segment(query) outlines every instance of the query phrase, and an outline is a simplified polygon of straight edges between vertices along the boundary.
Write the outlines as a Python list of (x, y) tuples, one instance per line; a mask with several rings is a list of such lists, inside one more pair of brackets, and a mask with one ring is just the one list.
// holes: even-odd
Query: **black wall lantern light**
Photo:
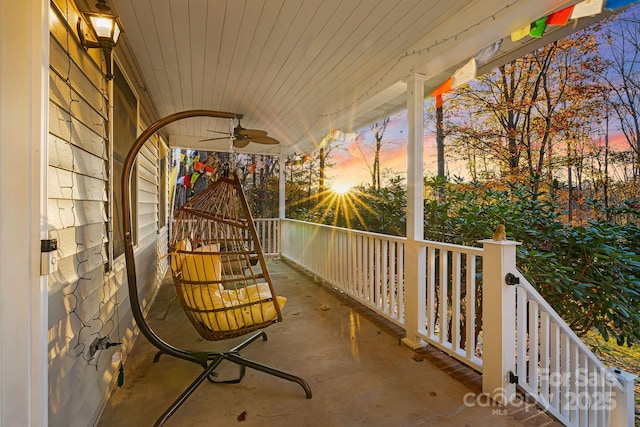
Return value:
[[(77, 31), (81, 42), (85, 49), (94, 48), (100, 48), (104, 51), (106, 66), (106, 78), (111, 81), (113, 77), (111, 66), (111, 53), (118, 40), (121, 33), (121, 28), (119, 23), (117, 17), (109, 13), (109, 8), (105, 0), (100, 0), (95, 6), (100, 11), (96, 13), (90, 12), (82, 13), (90, 24), (88, 30), (86, 29), (83, 18), (79, 17), (77, 25)], [(87, 40), (87, 33), (89, 30), (97, 41)]]

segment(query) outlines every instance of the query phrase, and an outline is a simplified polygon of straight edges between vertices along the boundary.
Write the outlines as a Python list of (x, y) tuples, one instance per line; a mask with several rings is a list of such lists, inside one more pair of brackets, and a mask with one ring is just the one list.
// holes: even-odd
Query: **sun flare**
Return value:
[(345, 182), (337, 182), (331, 184), (331, 191), (336, 194), (343, 195), (347, 193), (351, 190), (352, 186), (352, 184)]

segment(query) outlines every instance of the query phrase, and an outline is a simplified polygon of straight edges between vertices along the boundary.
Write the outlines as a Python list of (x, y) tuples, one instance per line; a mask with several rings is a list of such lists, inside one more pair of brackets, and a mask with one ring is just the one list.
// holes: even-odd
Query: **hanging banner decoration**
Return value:
[(478, 69), (488, 63), (500, 50), (503, 39), (500, 39), (491, 45), (484, 48), (477, 53), (474, 57)]
[(311, 160), (311, 156), (309, 155), (305, 155), (302, 159), (302, 163), (304, 163)]
[(431, 96), (434, 97), (440, 96), (445, 93), (450, 92), (452, 89), (453, 79), (450, 77), (442, 84), (434, 90), (431, 92)]
[(197, 181), (201, 174), (198, 172), (194, 172), (191, 176), (190, 180), (190, 184), (193, 185)]
[(204, 171), (204, 163), (203, 163), (199, 161), (194, 161), (193, 167), (195, 171), (202, 172)]
[(212, 176), (215, 170), (215, 168), (211, 166), (205, 166), (205, 172), (208, 177)]
[(186, 155), (184, 152), (180, 154), (180, 162), (184, 162)]
[(606, 3), (606, 9), (614, 11), (616, 11), (621, 8), (635, 3), (638, 3), (638, 0), (631, 1), (627, 0), (607, 0)]
[(530, 22), (529, 24), (525, 25), (511, 33), (511, 40), (515, 42), (529, 35), (531, 27), (531, 26)]
[(249, 173), (253, 174), (255, 172), (257, 165), (254, 163), (253, 163), (247, 166), (247, 168)]
[(567, 24), (572, 13), (574, 9), (574, 6), (569, 6), (569, 7), (553, 13), (549, 15), (546, 24), (549, 25), (563, 26)]
[(187, 188), (187, 189), (189, 188), (191, 184), (190, 179), (191, 179), (190, 175), (185, 175), (184, 178), (184, 184)]
[(443, 97), (440, 93), (438, 96), (437, 94), (435, 98), (436, 100), (436, 108), (441, 108), (443, 105)]
[(593, 16), (601, 13), (604, 5), (604, 0), (585, 0), (575, 5), (572, 13), (569, 19), (577, 19), (582, 17)]
[(465, 65), (460, 68), (453, 74), (452, 79), (452, 89), (456, 88), (469, 81), (475, 78), (477, 69), (476, 64), (475, 58), (471, 58)]
[(335, 129), (336, 130), (332, 130), (329, 134), (330, 138), (334, 140), (339, 140), (343, 138), (344, 136), (343, 132), (339, 130)]
[(186, 177), (182, 176), (178, 178), (176, 182), (178, 184), (184, 185), (185, 181), (185, 178)]
[(544, 33), (547, 26), (547, 21), (548, 17), (546, 16), (541, 18), (540, 18), (532, 23), (529, 35), (536, 38), (542, 37)]

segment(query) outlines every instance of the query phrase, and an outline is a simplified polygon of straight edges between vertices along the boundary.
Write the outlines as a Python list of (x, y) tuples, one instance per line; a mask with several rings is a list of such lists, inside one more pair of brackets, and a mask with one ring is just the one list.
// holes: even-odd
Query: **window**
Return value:
[[(121, 182), (124, 164), (127, 155), (137, 136), (138, 102), (123, 73), (116, 63), (114, 63), (113, 98), (113, 110), (112, 119), (113, 123), (112, 148), (112, 165), (113, 175), (110, 181), (112, 188), (113, 248), (113, 255), (114, 259), (118, 257), (124, 253), (124, 233), (122, 219), (122, 193)], [(131, 179), (132, 239), (136, 243), (137, 225), (137, 172), (134, 167)]]

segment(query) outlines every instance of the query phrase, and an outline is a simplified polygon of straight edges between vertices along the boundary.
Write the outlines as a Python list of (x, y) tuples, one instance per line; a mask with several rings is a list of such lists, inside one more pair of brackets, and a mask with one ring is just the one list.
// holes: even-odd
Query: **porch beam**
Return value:
[(423, 165), (424, 143), (424, 84), (426, 76), (419, 74), (414, 74), (403, 80), (407, 87), (407, 215), (405, 254), (404, 309), (406, 337), (402, 341), (411, 348), (416, 348), (424, 345), (418, 333), (424, 323), (426, 299), (424, 278), (426, 273), (426, 247), (419, 245), (419, 241), (424, 239), (424, 169)]

